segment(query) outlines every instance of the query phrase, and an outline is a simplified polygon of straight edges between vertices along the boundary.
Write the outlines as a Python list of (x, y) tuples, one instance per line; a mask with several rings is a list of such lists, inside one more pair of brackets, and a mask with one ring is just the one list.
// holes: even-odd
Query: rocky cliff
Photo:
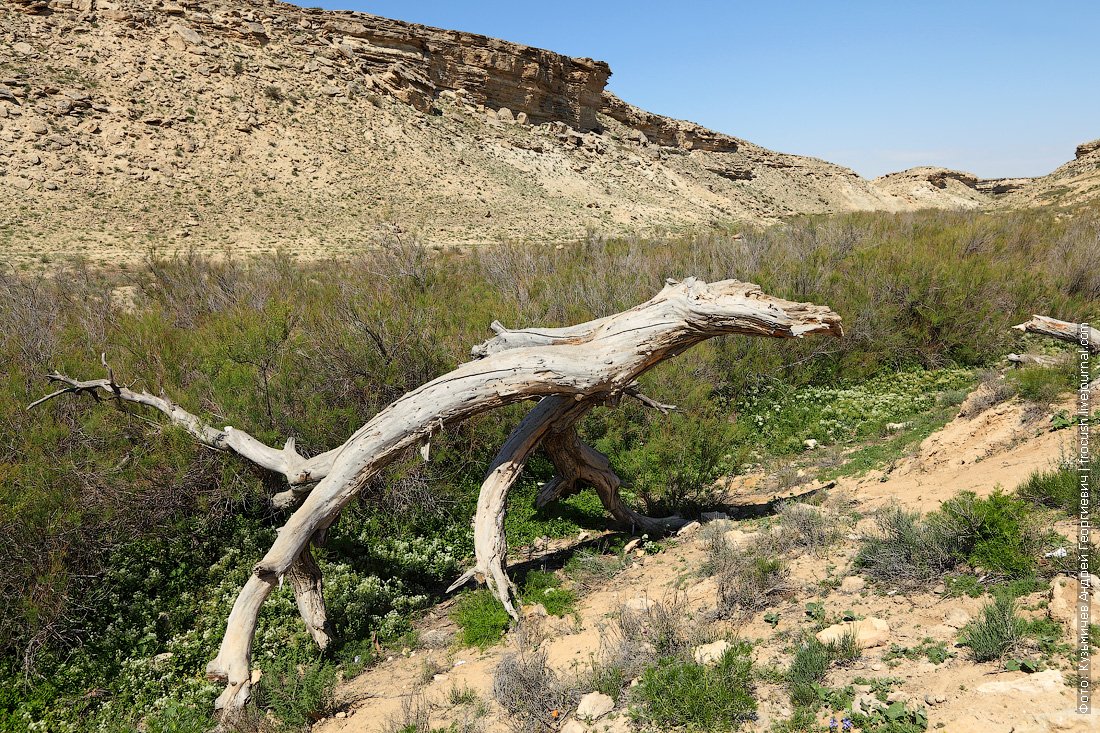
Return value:
[[(550, 241), (597, 231), (610, 233), (774, 221), (790, 215), (868, 209), (900, 210), (926, 206), (986, 205), (994, 196), (951, 176), (921, 181), (929, 196), (863, 179), (850, 170), (816, 159), (770, 151), (740, 139), (641, 110), (607, 92), (608, 65), (468, 33), (436, 29), (359, 13), (312, 10), (270, 0), (9, 0), (0, 4), (0, 253), (6, 260), (44, 260), (74, 254), (121, 261), (153, 248), (172, 250), (186, 247), (247, 253), (282, 247), (307, 256), (327, 256), (368, 245), (381, 233), (413, 231), (430, 242), (467, 244), (504, 239)], [(956, 195), (961, 185), (978, 198)], [(1086, 150), (1079, 168), (1096, 155)]]

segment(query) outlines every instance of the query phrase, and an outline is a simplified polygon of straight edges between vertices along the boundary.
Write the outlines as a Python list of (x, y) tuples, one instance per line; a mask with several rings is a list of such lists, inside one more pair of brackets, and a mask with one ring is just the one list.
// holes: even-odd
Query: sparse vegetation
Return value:
[(1008, 594), (998, 594), (993, 601), (984, 607), (981, 617), (969, 623), (962, 631), (959, 642), (968, 647), (974, 661), (983, 662), (997, 660), (1002, 658), (1016, 648), (1021, 643), (1026, 626), (1025, 622), (1016, 615), (1015, 600)]
[(752, 666), (748, 645), (742, 644), (729, 648), (713, 666), (666, 656), (644, 672), (632, 695), (634, 715), (645, 722), (666, 730), (673, 727), (694, 731), (732, 731), (755, 717), (756, 704), (752, 694)]
[[(1038, 470), (1016, 489), (1016, 494), (1024, 500), (1039, 506), (1060, 510), (1070, 515), (1076, 515), (1079, 511), (1081, 499), (1080, 473), (1077, 465), (1067, 463), (1048, 471)], [(1092, 476), (1100, 476), (1100, 458), (1094, 458), (1090, 467)]]

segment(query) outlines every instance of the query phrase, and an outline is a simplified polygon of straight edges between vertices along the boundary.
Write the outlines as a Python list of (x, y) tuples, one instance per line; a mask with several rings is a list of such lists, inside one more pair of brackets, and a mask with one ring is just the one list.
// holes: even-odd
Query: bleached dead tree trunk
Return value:
[(118, 386), (113, 376), (84, 383), (55, 373), (49, 378), (66, 386), (41, 401), (67, 393), (103, 393), (118, 400), (157, 408), (207, 446), (233, 452), (285, 477), (290, 488), (275, 498), (287, 507), (301, 501), (242, 589), (231, 612), (218, 655), (208, 666), (208, 677), (227, 683), (215, 706), (229, 717), (240, 711), (249, 697), (251, 648), (260, 608), (281, 576), (290, 577), (304, 618), (318, 644), (327, 644), (320, 575), (308, 548), (322, 537), (342, 510), (382, 469), (412, 447), (425, 444), (445, 426), (504, 405), (533, 398), (542, 398), (514, 431), (493, 463), (480, 492), (475, 528), (475, 568), (469, 573), (487, 581), (514, 616), (514, 592), (505, 572), (504, 514), (507, 496), (532, 452), (542, 444), (559, 473), (540, 493), (540, 504), (575, 492), (582, 482), (593, 486), (616, 520), (650, 531), (672, 530), (683, 521), (677, 518), (653, 519), (634, 513), (619, 499), (619, 479), (611, 470), (607, 458), (581, 441), (573, 425), (593, 406), (633, 396), (658, 409), (668, 408), (637, 393), (635, 380), (648, 369), (706, 339), (726, 334), (795, 338), (817, 333), (841, 335), (840, 317), (825, 306), (786, 301), (766, 295), (755, 285), (729, 280), (709, 284), (690, 277), (682, 282), (672, 281), (653, 299), (620, 313), (567, 328), (509, 330), (494, 322), (495, 337), (473, 348), (473, 360), (404, 395), (377, 414), (338, 448), (306, 460), (298, 454), (291, 439), (283, 449), (271, 448), (235, 428), (216, 430), (166, 399)]
[(1033, 315), (1031, 319), (1023, 323), (1013, 326), (1013, 328), (1022, 332), (1040, 335), (1080, 345), (1082, 329), (1088, 341), (1088, 348), (1091, 353), (1100, 353), (1100, 331), (1090, 326), (1076, 323), (1063, 321), (1042, 315)]

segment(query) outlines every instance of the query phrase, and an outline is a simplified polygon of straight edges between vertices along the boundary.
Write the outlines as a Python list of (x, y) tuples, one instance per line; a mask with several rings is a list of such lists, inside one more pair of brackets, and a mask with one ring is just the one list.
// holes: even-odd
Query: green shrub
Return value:
[(648, 723), (662, 728), (681, 727), (694, 731), (736, 730), (745, 722), (755, 718), (756, 703), (752, 696), (752, 666), (748, 645), (741, 644), (727, 650), (716, 665), (706, 665), (671, 657), (662, 658), (656, 666), (646, 670), (632, 693), (635, 715)]
[(463, 595), (450, 615), (461, 630), (460, 639), (464, 645), (485, 648), (498, 643), (510, 624), (511, 618), (492, 592), (487, 589), (480, 589)]
[(971, 655), (975, 661), (982, 662), (1000, 659), (1020, 644), (1026, 627), (1026, 622), (1015, 614), (1015, 601), (1007, 594), (998, 594), (992, 602), (983, 608), (981, 617), (970, 622), (964, 627), (960, 636), (960, 643), (968, 647)]
[(256, 703), (260, 708), (270, 710), (285, 729), (298, 731), (307, 730), (315, 723), (333, 712), (335, 705), (335, 688), (337, 676), (335, 667), (329, 663), (300, 665), (284, 658), (269, 663), (262, 669), (264, 673), (258, 686)]
[(564, 616), (574, 611), (576, 603), (576, 595), (573, 591), (561, 588), (561, 583), (559, 579), (553, 572), (545, 571), (530, 571), (525, 577), (523, 586), (520, 594), (524, 602), (533, 603), (541, 603), (545, 608), (548, 614), (554, 616)]
[[(979, 498), (972, 492), (962, 492), (941, 505), (939, 510), (922, 519), (921, 515), (894, 508), (879, 514), (877, 518), (878, 532), (862, 538), (854, 563), (878, 583), (898, 587), (916, 587), (936, 581), (965, 564), (1008, 579), (1026, 579), (1034, 572), (1043, 540), (1025, 503), (998, 491), (986, 498)], [(974, 581), (963, 580), (964, 576), (947, 575), (946, 585), (956, 594), (969, 593), (974, 587)]]
[(1067, 366), (1050, 367), (1030, 366), (1013, 370), (1006, 375), (1006, 380), (1023, 399), (1045, 405), (1052, 404), (1062, 395), (1074, 388), (1074, 370)]
[(973, 567), (1010, 577), (1023, 577), (1033, 572), (1040, 549), (1040, 536), (1029, 520), (1031, 512), (1024, 502), (997, 491), (985, 499), (978, 498), (973, 492), (963, 492), (943, 504), (938, 512), (932, 517), (955, 548), (955, 553)]
[[(1017, 496), (1026, 501), (1037, 505), (1061, 510), (1071, 515), (1075, 515), (1079, 512), (1081, 497), (1080, 474), (1075, 464), (1069, 464), (1048, 471), (1036, 470), (1016, 490)], [(1091, 469), (1094, 476), (1100, 476), (1100, 457), (1092, 460)]]

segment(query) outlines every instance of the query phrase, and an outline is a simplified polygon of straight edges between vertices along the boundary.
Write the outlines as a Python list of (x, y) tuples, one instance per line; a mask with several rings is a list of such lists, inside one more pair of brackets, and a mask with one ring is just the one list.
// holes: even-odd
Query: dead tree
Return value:
[(281, 577), (290, 579), (303, 618), (317, 644), (323, 647), (331, 640), (323, 602), (320, 570), (310, 554), (311, 543), (318, 543), (346, 505), (383, 469), (412, 447), (426, 448), (437, 431), (483, 412), (522, 400), (540, 400), (515, 429), (493, 462), (480, 492), (475, 523), (475, 565), (455, 585), (474, 577), (489, 584), (513, 617), (518, 617), (514, 589), (505, 572), (506, 545), (503, 527), (507, 496), (534, 450), (542, 446), (558, 472), (538, 495), (540, 505), (574, 493), (586, 484), (595, 488), (606, 508), (618, 522), (651, 532), (673, 530), (684, 522), (676, 517), (657, 519), (636, 514), (619, 499), (620, 482), (605, 456), (581, 441), (574, 424), (593, 407), (631, 397), (662, 411), (671, 408), (639, 394), (636, 379), (648, 369), (706, 339), (727, 334), (796, 338), (815, 333), (842, 335), (840, 317), (825, 306), (787, 301), (766, 295), (755, 285), (729, 280), (709, 284), (690, 277), (682, 282), (670, 280), (655, 298), (625, 311), (571, 327), (510, 330), (493, 322), (494, 337), (472, 349), (474, 359), (408, 393), (381, 410), (342, 445), (309, 459), (299, 455), (291, 438), (281, 449), (268, 446), (235, 427), (213, 428), (168, 399), (120, 386), (109, 369), (107, 378), (82, 382), (54, 372), (49, 378), (63, 387), (30, 407), (69, 392), (152, 406), (208, 447), (231, 451), (285, 477), (289, 488), (272, 498), (279, 506), (296, 508), (242, 589), (229, 616), (219, 652), (207, 667), (208, 676), (227, 685), (215, 704), (226, 720), (240, 711), (249, 698), (251, 648), (260, 608)]
[(1087, 339), (1087, 347), (1090, 353), (1100, 353), (1100, 331), (1086, 324), (1081, 324), (1063, 321), (1042, 315), (1033, 315), (1031, 319), (1023, 323), (1013, 326), (1013, 328), (1022, 332), (1040, 335), (1080, 345), (1083, 331)]

